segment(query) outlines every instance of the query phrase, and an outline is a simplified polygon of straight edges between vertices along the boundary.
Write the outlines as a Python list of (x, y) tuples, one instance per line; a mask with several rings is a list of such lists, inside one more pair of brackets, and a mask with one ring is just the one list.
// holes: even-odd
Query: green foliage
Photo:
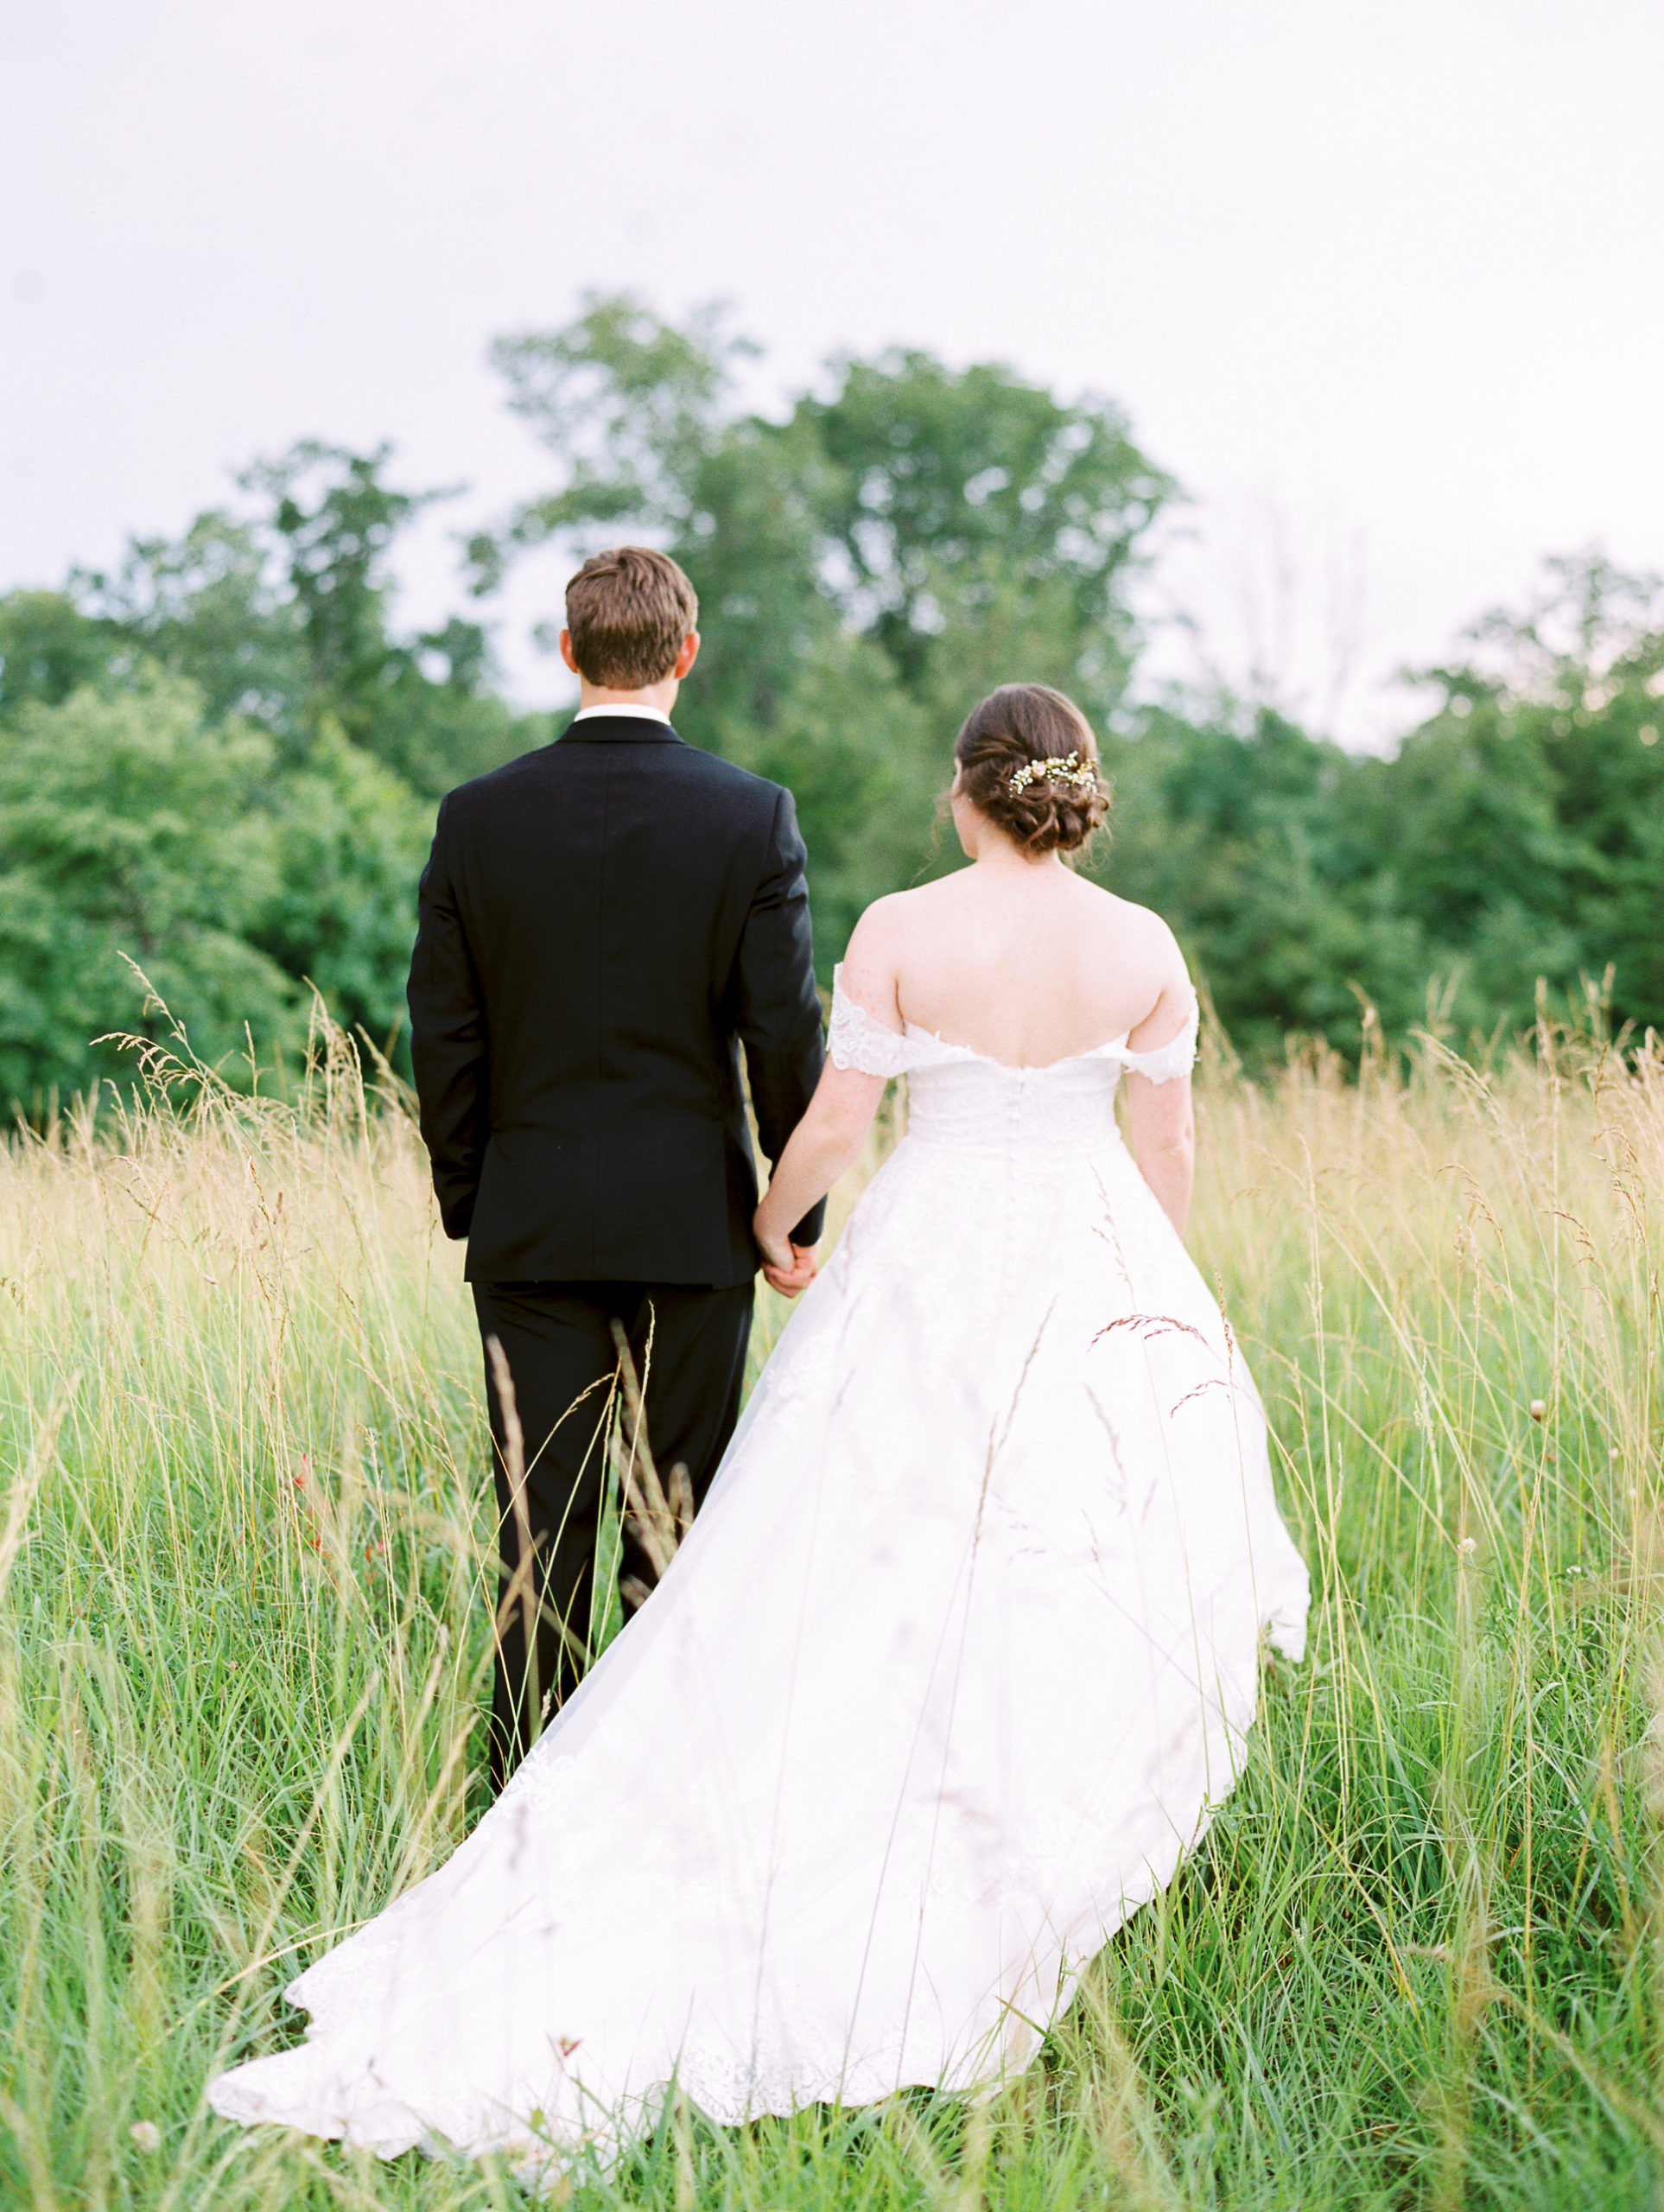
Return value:
[(384, 1045), (398, 1035), (419, 873), (438, 794), (547, 736), (544, 718), (518, 716), (495, 695), (486, 632), (458, 616), (431, 633), (401, 639), (390, 627), (389, 556), (400, 532), (437, 494), (402, 493), (385, 484), (386, 448), (366, 456), (309, 442), (241, 480), (262, 504), (252, 515), (206, 512), (177, 541), (134, 540), (113, 574), (74, 574), (66, 594), (16, 593), (0, 602), (0, 1102), (23, 1103), (120, 1075), (126, 1064), (93, 1038), (145, 1022), (144, 992), (120, 954), (143, 969), (211, 1059), (252, 1049), (263, 1061), (295, 1042), (307, 986), (316, 986), (336, 1016)]
[(830, 396), (803, 395), (783, 422), (747, 414), (735, 403), (734, 365), (750, 349), (709, 309), (678, 330), (628, 296), (593, 297), (568, 327), (504, 340), (493, 351), (515, 410), (559, 461), (562, 480), (473, 544), (479, 580), (489, 586), (518, 555), (552, 538), (579, 550), (636, 535), (658, 541), (687, 567), (701, 594), (704, 650), (677, 715), (690, 737), (791, 785), (810, 849), (817, 943), (825, 975), (863, 905), (937, 865), (934, 804), (949, 779), (951, 737), (977, 695), (1016, 671), (1069, 685), (1101, 714), (1121, 697), (1132, 659), (1133, 625), (1126, 598), (1139, 540), (1172, 487), (1133, 446), (1117, 410), (1097, 399), (1070, 406), (996, 364), (956, 372), (917, 350), (832, 364)]
[(1263, 711), (1242, 735), (1230, 726), (1151, 710), (1105, 750), (1116, 794), (1110, 850), (1093, 868), (1114, 890), (1161, 912), (1177, 929), (1210, 989), (1216, 1010), (1239, 1050), (1261, 1061), (1280, 1055), (1286, 1032), (1322, 1034), (1338, 1046), (1354, 1046), (1359, 1032), (1359, 991), (1366, 991), (1395, 1034), (1423, 1018), (1430, 957), (1417, 921), (1393, 904), (1356, 811), (1359, 786), (1372, 766)]
[(822, 971), (827, 973), (860, 906), (947, 861), (931, 825), (957, 723), (978, 696), (1004, 680), (1049, 680), (1070, 690), (1095, 718), (1120, 792), (1113, 851), (1091, 863), (1105, 881), (1172, 920), (1241, 1048), (1263, 1064), (1294, 1030), (1356, 1055), (1366, 1021), (1400, 1040), (1422, 1024), (1483, 1035), (1532, 1024), (1540, 977), (1559, 1005), (1611, 969), (1615, 1018), (1664, 1028), (1664, 605), (1652, 580), (1623, 575), (1596, 556), (1552, 563), (1540, 601), (1522, 617), (1493, 614), (1474, 628), (1470, 660), (1427, 675), (1445, 702), (1389, 760), (1360, 759), (1268, 712), (1246, 715), (1230, 700), (1133, 703), (1127, 690), (1139, 643), (1127, 596), (1146, 532), (1175, 488), (1134, 444), (1119, 410), (1101, 398), (1068, 403), (993, 363), (955, 371), (917, 349), (831, 363), (825, 386), (771, 422), (740, 407), (733, 371), (746, 349), (710, 311), (676, 329), (628, 296), (594, 298), (567, 328), (504, 340), (495, 353), (517, 410), (561, 462), (562, 481), (473, 544), (481, 580), (551, 537), (579, 552), (630, 534), (656, 538), (683, 562), (702, 592), (706, 651), (678, 711), (689, 734), (795, 788), (808, 838)]
[(1539, 976), (1563, 994), (1611, 968), (1614, 1017), (1664, 1030), (1664, 588), (1655, 578), (1624, 575), (1597, 555), (1551, 562), (1538, 602), (1521, 617), (1494, 613), (1474, 627), (1471, 660), (1432, 674), (1445, 692), (1442, 707), (1381, 771), (1369, 830), (1400, 903), (1418, 917), (1436, 951), (1459, 971), (1458, 1012), (1475, 1026), (1529, 1022)]
[(114, 575), (89, 574), (72, 578), (82, 605), (92, 611), (103, 635), (198, 686), (210, 720), (237, 715), (257, 721), (292, 745), (305, 681), (305, 653), (297, 607), (275, 579), (268, 536), (257, 524), (215, 509), (198, 515), (181, 540), (134, 539)]
[(403, 984), (415, 932), (416, 886), (433, 830), (433, 810), (391, 770), (353, 747), (339, 728), (326, 721), (320, 728), (303, 767), (281, 781), (272, 817), (276, 884), (251, 927), (251, 940), (286, 973), (315, 988), (339, 1020), (395, 1058), (404, 1015)]
[(83, 688), (57, 705), (27, 705), (0, 749), (0, 1092), (27, 1100), (46, 1085), (83, 1088), (118, 1065), (115, 1053), (92, 1042), (97, 1033), (117, 1027), (149, 1032), (145, 989), (120, 957), (126, 953), (166, 1000), (189, 1011), (198, 1049), (214, 1060), (244, 1048), (245, 1021), (269, 1044), (294, 1039), (295, 989), (278, 965), (250, 941), (280, 881), (272, 819), (265, 804), (274, 760), (270, 738), (248, 726), (206, 723), (199, 693), (177, 679), (145, 673), (131, 689), (106, 696)]
[(383, 480), (391, 448), (365, 455), (307, 440), (275, 461), (255, 464), (241, 481), (270, 501), (266, 533), (280, 576), (283, 612), (301, 650), (283, 715), (302, 753), (311, 751), (327, 723), (422, 792), (437, 798), (455, 783), (491, 769), (548, 734), (536, 719), (517, 717), (489, 690), (492, 671), (487, 637), (480, 626), (455, 617), (435, 632), (401, 640), (390, 630), (388, 559), (399, 534), (447, 492), (397, 492)]
[(905, 690), (954, 727), (977, 697), (1020, 670), (1025, 678), (1067, 687), (1096, 717), (1119, 703), (1131, 671), (1135, 634), (1124, 593), (1141, 538), (1176, 487), (1133, 445), (1121, 410), (1102, 399), (1070, 404), (994, 363), (956, 372), (920, 350), (897, 350), (873, 362), (838, 361), (830, 397), (802, 399), (792, 421), (814, 435), (828, 464), (819, 514), (845, 582), (838, 595), (845, 615), (883, 649)]
[(271, 503), (270, 526), (280, 543), (292, 616), (303, 645), (314, 712), (332, 711), (357, 741), (364, 742), (376, 724), (380, 691), (404, 657), (388, 635), (384, 563), (399, 532), (441, 494), (397, 493), (381, 480), (391, 449), (385, 445), (365, 456), (306, 440), (276, 462), (256, 463), (242, 479), (246, 487), (264, 493)]
[[(916, 348), (830, 361), (819, 384), (772, 417), (746, 406), (740, 374), (754, 348), (710, 308), (672, 324), (632, 295), (593, 295), (565, 327), (505, 337), (492, 350), (511, 408), (545, 451), (553, 480), (467, 546), (477, 594), (540, 546), (572, 558), (630, 537), (664, 544), (700, 590), (703, 652), (676, 709), (687, 736), (793, 789), (809, 847), (818, 964), (824, 982), (863, 906), (958, 860), (937, 816), (957, 725), (979, 696), (1002, 681), (1048, 680), (1071, 692), (1096, 722), (1118, 795), (1111, 845), (1087, 863), (1102, 881), (1171, 919), (1239, 1051), (1262, 1067), (1304, 1033), (1353, 1058), (1377, 1033), (1400, 1047), (1419, 1029), (1492, 1040), (1532, 1026), (1540, 1011), (1594, 996), (1616, 1024), (1664, 1027), (1664, 587), (1590, 555), (1550, 563), (1533, 604), (1477, 623), (1457, 660), (1421, 676), (1440, 703), (1388, 758), (1364, 758), (1230, 697), (1140, 698), (1132, 592), (1150, 526), (1175, 493), (1107, 398), (1064, 398), (995, 362), (955, 368)], [(203, 748), (269, 742), (261, 774), (225, 785), (221, 842), (264, 856), (235, 883), (211, 866), (187, 892), (190, 958), (169, 996), (218, 1052), (243, 990), (257, 1051), (270, 1052), (308, 981), (340, 1017), (384, 1042), (399, 1027), (416, 879), (437, 797), (555, 733), (549, 717), (516, 715), (497, 694), (487, 628), (461, 613), (419, 635), (395, 627), (391, 563), (403, 532), (447, 494), (390, 483), (391, 455), (307, 441), (244, 472), (245, 508), (203, 513), (178, 542), (135, 539), (114, 571), (0, 600), (0, 753), (43, 743), (30, 715), (86, 698), (157, 702), (156, 671), (194, 686)], [(134, 1011), (109, 949), (145, 957), (129, 912), (46, 864), (20, 828), (0, 828), (0, 867), (14, 893), (0, 931), (0, 1102), (86, 1080), (107, 1064), (86, 1042)]]
[(1537, 1020), (1539, 978), (1559, 1011), (1592, 989), (1615, 1022), (1664, 1029), (1664, 596), (1653, 579), (1624, 576), (1595, 556), (1550, 563), (1542, 596), (1527, 616), (1489, 615), (1470, 632), (1470, 658), (1428, 674), (1444, 695), (1441, 705), (1388, 759), (1350, 755), (1264, 711), (1244, 722), (1226, 707), (1209, 715), (1148, 709), (1123, 724), (1105, 751), (1119, 795), (1103, 880), (1169, 917), (1191, 952), (1238, 1046), (1261, 1062), (1281, 1053), (1286, 1032), (1313, 1033), (1356, 1055), (1362, 1001), (1372, 1003), (1388, 1037), (1401, 1040), (1423, 1023), (1465, 1037), (1517, 1033)]
[[(509, 385), (509, 407), (560, 460), (565, 481), (555, 490), (521, 504), (502, 531), (478, 533), (469, 547), (482, 588), (499, 581), (508, 558), (568, 531), (618, 523), (685, 537), (698, 534), (695, 483), (701, 461), (720, 437), (733, 387), (733, 364), (757, 349), (723, 332), (721, 311), (709, 307), (695, 314), (683, 329), (666, 323), (632, 295), (590, 295), (575, 321), (555, 332), (524, 332), (495, 341), (491, 359)], [(622, 530), (602, 540), (619, 543)]]
[(8, 731), (0, 757), (0, 1092), (30, 1104), (49, 1086), (67, 1092), (128, 1071), (120, 1052), (92, 1040), (111, 1029), (156, 1033), (135, 963), (158, 995), (187, 1020), (194, 1048), (212, 1062), (254, 1052), (263, 1060), (301, 1040), (304, 985), (314, 985), (342, 1018), (389, 1045), (399, 1030), (417, 879), (431, 830), (431, 810), (397, 777), (323, 724), (304, 762), (282, 770), (274, 738), (245, 721), (210, 721), (196, 686), (147, 665), (130, 687), (101, 692), (86, 687), (56, 706), (30, 704)]
[(85, 612), (67, 593), (22, 590), (0, 599), (0, 720), (11, 716), (28, 702), (59, 703), (78, 687), (103, 679), (123, 652), (119, 633)]

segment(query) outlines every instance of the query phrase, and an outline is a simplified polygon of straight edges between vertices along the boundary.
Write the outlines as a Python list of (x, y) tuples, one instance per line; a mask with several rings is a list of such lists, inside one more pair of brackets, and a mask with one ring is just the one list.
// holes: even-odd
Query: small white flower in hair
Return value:
[(1078, 750), (1062, 756), (1050, 756), (1028, 762), (1013, 772), (1008, 779), (1009, 794), (1014, 798), (1032, 785), (1041, 780), (1066, 783), (1081, 788), (1096, 785), (1096, 770), (1089, 764), (1083, 764)]

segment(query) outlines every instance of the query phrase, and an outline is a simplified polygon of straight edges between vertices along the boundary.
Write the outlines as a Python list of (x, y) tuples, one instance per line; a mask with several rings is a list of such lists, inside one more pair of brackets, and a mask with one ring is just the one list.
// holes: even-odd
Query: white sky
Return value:
[[(1166, 561), (1160, 588), (1198, 613), (1211, 657), (1239, 678), (1257, 654), (1296, 702), (1357, 742), (1403, 726), (1408, 705), (1381, 686), (1399, 664), (1434, 657), (1483, 606), (1524, 594), (1540, 554), (1599, 542), (1619, 561), (1664, 569), (1664, 6), (1657, 0), (848, 0), (811, 10), (784, 0), (0, 0), (0, 589), (113, 559), (127, 531), (169, 532), (227, 493), (227, 470), (304, 435), (399, 447), (396, 482), (473, 484), (411, 552), (405, 613), (425, 621), (456, 600), (447, 533), (539, 486), (543, 456), (505, 413), (483, 357), (492, 334), (567, 320), (584, 287), (637, 286), (670, 313), (717, 294), (769, 348), (765, 394), (806, 382), (828, 352), (911, 341), (960, 361), (998, 356), (1069, 392), (1089, 386), (1121, 398), (1144, 446), (1197, 494), (1200, 540)], [(524, 636), (559, 578), (549, 572), (516, 588), (499, 640), (520, 696), (564, 696)], [(1351, 683), (1331, 709), (1339, 635), (1360, 635)]]

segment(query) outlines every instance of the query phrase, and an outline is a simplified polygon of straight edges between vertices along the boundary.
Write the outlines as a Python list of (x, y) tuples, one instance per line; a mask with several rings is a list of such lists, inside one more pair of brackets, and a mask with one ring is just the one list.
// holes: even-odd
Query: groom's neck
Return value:
[(670, 676), (658, 683), (638, 690), (622, 690), (594, 684), (580, 677), (580, 710), (628, 706), (649, 709), (670, 720), (679, 688), (678, 679)]

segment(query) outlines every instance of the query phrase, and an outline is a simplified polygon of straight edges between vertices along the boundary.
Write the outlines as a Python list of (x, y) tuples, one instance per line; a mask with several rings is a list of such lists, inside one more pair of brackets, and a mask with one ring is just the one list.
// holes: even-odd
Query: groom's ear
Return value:
[(701, 644), (700, 633), (691, 632), (684, 638), (679, 649), (670, 673), (678, 682), (690, 671), (697, 658)]
[(559, 633), (557, 644), (561, 657), (570, 671), (582, 676), (575, 655), (570, 629), (562, 628)]

